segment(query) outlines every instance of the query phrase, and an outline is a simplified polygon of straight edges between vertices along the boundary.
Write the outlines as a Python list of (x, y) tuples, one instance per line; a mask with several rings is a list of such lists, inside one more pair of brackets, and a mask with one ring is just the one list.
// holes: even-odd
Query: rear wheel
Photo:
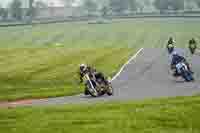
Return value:
[(170, 55), (174, 50), (174, 46), (172, 45), (168, 45), (167, 48)]
[(191, 52), (193, 55), (195, 53), (195, 49), (192, 49)]
[(110, 84), (107, 91), (107, 95), (112, 96), (113, 94), (113, 88)]
[(191, 54), (194, 54), (196, 49), (196, 47), (195, 46), (191, 46), (189, 47)]

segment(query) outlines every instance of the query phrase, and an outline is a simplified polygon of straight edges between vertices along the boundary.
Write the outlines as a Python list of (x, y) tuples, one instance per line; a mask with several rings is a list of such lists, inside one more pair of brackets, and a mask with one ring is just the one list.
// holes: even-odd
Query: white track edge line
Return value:
[(145, 48), (141, 48), (141, 49), (137, 51), (137, 53), (132, 56), (121, 68), (119, 72), (113, 77), (111, 81), (115, 80), (121, 73), (127, 65), (139, 55), (144, 49)]

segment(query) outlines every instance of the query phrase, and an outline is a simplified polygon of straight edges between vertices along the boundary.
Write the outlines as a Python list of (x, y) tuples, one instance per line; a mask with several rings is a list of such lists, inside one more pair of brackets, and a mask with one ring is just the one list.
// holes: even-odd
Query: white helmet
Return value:
[(175, 56), (179, 54), (175, 51), (173, 51), (172, 56)]
[(80, 67), (85, 67), (87, 65), (85, 64), (81, 64)]
[(87, 69), (87, 65), (85, 64), (81, 64), (80, 66), (80, 70), (83, 71), (85, 71)]

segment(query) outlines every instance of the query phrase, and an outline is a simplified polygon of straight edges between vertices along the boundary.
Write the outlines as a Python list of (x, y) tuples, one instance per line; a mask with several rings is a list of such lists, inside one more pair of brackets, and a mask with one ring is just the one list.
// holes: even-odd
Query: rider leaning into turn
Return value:
[(93, 68), (85, 64), (81, 64), (79, 68), (79, 75), (80, 81), (82, 84), (84, 75), (88, 73), (90, 78), (94, 79), (93, 78), (95, 77), (93, 77), (95, 72), (97, 71)]
[[(172, 69), (178, 64), (182, 62), (184, 62), (187, 67), (189, 70), (190, 71), (192, 72), (189, 64), (185, 58), (186, 57), (184, 57), (180, 55), (175, 51), (174, 51), (172, 55), (171, 67)], [(175, 76), (178, 74), (177, 71), (177, 69), (174, 75)]]
[[(80, 80), (81, 84), (83, 82), (83, 78), (85, 74), (89, 74), (89, 77), (93, 80), (100, 84), (103, 83), (105, 83), (107, 86), (108, 82), (105, 77), (103, 73), (95, 71), (97, 70), (95, 69), (90, 66), (85, 64), (81, 64), (79, 68), (79, 72)], [(85, 89), (85, 94), (88, 94), (86, 90)]]

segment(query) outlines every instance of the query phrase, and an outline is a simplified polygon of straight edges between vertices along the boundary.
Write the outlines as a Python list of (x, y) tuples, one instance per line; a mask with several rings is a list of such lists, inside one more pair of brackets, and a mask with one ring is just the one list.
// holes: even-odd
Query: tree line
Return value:
[[(34, 2), (34, 0), (29, 0), (29, 5), (26, 9), (26, 12), (23, 12), (22, 1), (20, 0), (13, 0), (7, 8), (3, 8), (0, 4), (0, 17), (4, 18), (2, 19), (7, 19), (9, 15), (14, 19), (17, 20), (22, 20), (24, 16), (30, 19), (30, 20), (34, 17), (35, 13), (35, 12), (37, 9), (38, 8), (44, 8), (48, 7), (47, 4), (42, 1), (38, 1)], [(36, 6), (33, 6), (34, 5)]]
[[(122, 14), (127, 11), (130, 13), (141, 12), (143, 12), (144, 7), (148, 7), (151, 6), (161, 12), (159, 13), (164, 13), (165, 11), (169, 11), (169, 10), (173, 11), (186, 10), (184, 9), (188, 7), (187, 5), (191, 5), (190, 8), (191, 9), (195, 8), (194, 7), (194, 5), (199, 8), (200, 8), (200, 0), (107, 0), (108, 2), (101, 7), (99, 11), (98, 6), (99, 4), (100, 3), (95, 0), (84, 0), (84, 1), (83, 5), (88, 12), (90, 12), (101, 11), (103, 15), (104, 15), (110, 11), (115, 13), (118, 14)], [(74, 0), (65, 0), (67, 4), (67, 1), (71, 1), (72, 2)], [(190, 4), (193, 3), (193, 6)]]
[[(132, 13), (139, 12), (137, 11), (142, 12), (144, 8), (145, 7), (152, 6), (156, 9), (162, 13), (163, 13), (168, 10), (178, 11), (180, 10), (184, 10), (186, 6), (185, 5), (192, 2), (198, 7), (200, 8), (200, 0), (142, 0), (93, 0), (82, 0), (82, 4), (78, 5), (85, 9), (89, 15), (95, 12), (99, 12), (104, 16), (108, 15), (110, 12), (118, 14), (123, 14), (126, 12)], [(0, 17), (3, 18), (7, 18), (9, 13), (12, 17), (13, 18), (17, 20), (22, 20), (23, 15), (22, 5), (21, 0), (13, 0), (9, 7), (10, 8), (2, 8), (0, 5)], [(37, 8), (41, 8), (48, 7), (48, 6), (45, 2), (39, 1), (29, 0), (29, 6), (25, 15), (25, 16), (29, 17), (30, 20), (32, 20), (34, 16), (37, 9)], [(63, 1), (67, 7), (68, 7), (72, 6), (75, 0), (63, 0)], [(189, 7), (192, 8), (194, 7)]]

